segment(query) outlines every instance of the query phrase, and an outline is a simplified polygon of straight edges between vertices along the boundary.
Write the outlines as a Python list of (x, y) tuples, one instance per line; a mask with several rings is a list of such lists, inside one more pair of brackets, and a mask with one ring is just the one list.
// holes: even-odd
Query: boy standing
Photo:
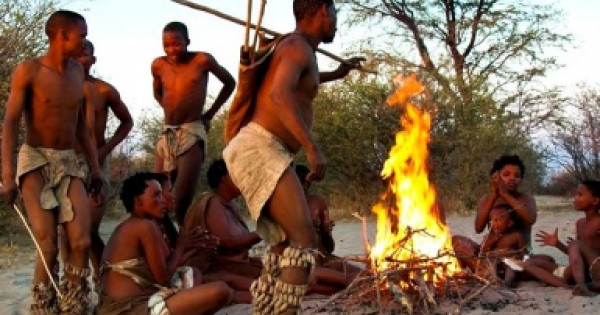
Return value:
[[(90, 70), (92, 66), (96, 61), (94, 54), (94, 46), (90, 41), (86, 40), (81, 54), (78, 58), (84, 69), (86, 84), (90, 84), (96, 95), (95, 107), (93, 110), (94, 122), (92, 129), (97, 148), (98, 158), (98, 163), (102, 167), (105, 177), (109, 176), (108, 171), (107, 157), (117, 145), (123, 141), (131, 130), (133, 126), (133, 120), (127, 108), (121, 99), (117, 90), (110, 84), (102, 80), (91, 75)], [(100, 265), (100, 261), (104, 247), (104, 243), (100, 237), (98, 232), (100, 223), (106, 210), (106, 206), (107, 186), (95, 194), (90, 195), (91, 237), (91, 245), (90, 258), (95, 271), (95, 279), (97, 276), (97, 272)], [(119, 121), (119, 125), (110, 139), (105, 138), (109, 111), (110, 109)]]
[[(84, 17), (74, 12), (61, 10), (52, 14), (46, 24), (45, 30), (49, 40), (49, 48), (46, 55), (22, 62), (14, 70), (3, 128), (2, 151), (3, 169), (3, 193), (9, 203), (13, 203), (19, 187), (35, 237), (40, 245), (43, 257), (53, 271), (55, 266), (57, 250), (57, 224), (63, 224), (70, 248), (70, 252), (66, 260), (61, 287), (61, 297), (56, 304), (56, 294), (38, 256), (33, 279), (31, 313), (36, 314), (56, 313), (79, 314), (85, 312), (88, 300), (88, 292), (85, 279), (89, 274), (88, 263), (90, 232), (89, 206), (83, 180), (85, 174), (79, 166), (74, 149), (76, 141), (80, 146), (90, 167), (92, 178), (91, 191), (97, 191), (101, 186), (101, 175), (94, 148), (87, 134), (82, 105), (84, 94), (84, 73), (81, 65), (72, 58), (80, 55), (87, 32), (87, 27)], [(24, 113), (26, 131), (25, 143), (20, 149), (17, 161), (16, 178), (12, 160), (16, 142), (18, 123)]]
[[(174, 191), (175, 215), (179, 225), (183, 225), (183, 220), (195, 192), (201, 164), (205, 156), (206, 132), (209, 128), (210, 121), (232, 93), (235, 87), (235, 80), (228, 71), (217, 63), (215, 59), (208, 53), (187, 51), (187, 47), (190, 43), (187, 28), (182, 22), (170, 22), (163, 30), (163, 45), (166, 56), (155, 59), (152, 64), (153, 85), (154, 97), (163, 108), (165, 116), (165, 123), (162, 135), (157, 144), (157, 162), (155, 166), (155, 171), (162, 172), (170, 172), (174, 181)], [(224, 84), (212, 107), (203, 113), (209, 73), (213, 74)]]

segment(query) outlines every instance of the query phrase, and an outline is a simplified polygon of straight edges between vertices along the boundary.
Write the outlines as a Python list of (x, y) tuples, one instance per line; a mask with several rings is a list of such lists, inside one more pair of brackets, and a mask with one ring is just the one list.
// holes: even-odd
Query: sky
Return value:
[[(236, 77), (239, 57), (239, 48), (243, 41), (244, 28), (206, 13), (197, 11), (168, 0), (70, 0), (63, 8), (80, 12), (86, 18), (88, 26), (88, 38), (95, 44), (97, 61), (93, 69), (93, 73), (115, 86), (136, 120), (146, 112), (160, 113), (160, 107), (152, 97), (152, 80), (150, 72), (150, 65), (153, 59), (164, 54), (162, 47), (162, 28), (170, 21), (181, 21), (188, 26), (191, 43), (188, 50), (209, 52), (222, 65)], [(575, 47), (559, 54), (559, 62), (565, 64), (564, 68), (550, 74), (544, 83), (548, 85), (559, 85), (570, 88), (581, 82), (596, 86), (600, 83), (600, 44), (594, 31), (600, 30), (600, 20), (596, 17), (600, 9), (600, 0), (534, 0), (540, 3), (552, 3), (565, 12), (564, 25), (556, 25), (559, 29), (573, 34)], [(291, 7), (292, 0), (268, 0), (266, 6), (263, 26), (284, 33), (294, 30), (294, 20)], [(247, 0), (192, 0), (198, 3), (245, 20)], [(339, 55), (351, 44), (353, 36), (339, 31), (333, 44), (319, 46)], [(209, 93), (215, 96), (221, 87), (220, 83), (214, 76), (209, 79)], [(326, 70), (336, 66), (327, 57), (319, 56), (321, 70)], [(259, 0), (255, 0), (253, 18), (254, 22), (258, 14)]]

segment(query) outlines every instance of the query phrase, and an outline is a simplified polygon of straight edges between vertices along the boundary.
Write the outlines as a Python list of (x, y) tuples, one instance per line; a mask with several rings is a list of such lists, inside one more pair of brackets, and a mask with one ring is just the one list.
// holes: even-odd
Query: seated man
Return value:
[(190, 267), (180, 268), (198, 249), (197, 244), (203, 244), (208, 235), (196, 229), (181, 235), (172, 250), (168, 245), (157, 223), (165, 214), (167, 210), (160, 185), (152, 173), (139, 173), (125, 180), (122, 187), (121, 198), (126, 210), (132, 215), (116, 227), (107, 244), (102, 258), (101, 293), (96, 311), (99, 315), (106, 314), (185, 314), (193, 312), (204, 313), (213, 312), (229, 303), (234, 293), (223, 281), (198, 286), (199, 278)]
[[(203, 256), (195, 257), (190, 260), (191, 264), (203, 271), (203, 279), (208, 280), (221, 280), (238, 290), (248, 290), (252, 281), (261, 275), (263, 268), (262, 261), (248, 256), (249, 249), (255, 244), (261, 241), (260, 237), (254, 232), (250, 232), (233, 201), (240, 195), (240, 191), (233, 183), (230, 178), (224, 161), (220, 159), (213, 162), (207, 172), (208, 183), (215, 193), (206, 193), (189, 208), (183, 227), (183, 231), (189, 231), (199, 227), (207, 230), (219, 239), (219, 245), (216, 256), (209, 259)], [(317, 283), (311, 286), (309, 292), (327, 294), (331, 294), (348, 285), (351, 279), (340, 272), (323, 268), (316, 268)]]
[(308, 193), (312, 182), (305, 180), (310, 171), (305, 165), (298, 164), (295, 168), (296, 173), (300, 181), (305, 193), (310, 214), (314, 227), (317, 233), (319, 251), (324, 255), (318, 262), (320, 267), (345, 273), (348, 285), (351, 280), (355, 278), (362, 269), (357, 266), (346, 261), (344, 259), (333, 254), (335, 248), (335, 244), (332, 233), (335, 225), (334, 221), (330, 218), (327, 204), (325, 200), (322, 196)]

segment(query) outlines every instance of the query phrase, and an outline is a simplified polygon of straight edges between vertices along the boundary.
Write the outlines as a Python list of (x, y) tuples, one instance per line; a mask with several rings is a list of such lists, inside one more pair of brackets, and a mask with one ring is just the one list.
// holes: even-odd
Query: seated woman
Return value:
[(207, 235), (197, 230), (181, 234), (172, 250), (168, 245), (158, 225), (157, 221), (163, 218), (167, 210), (160, 185), (152, 173), (139, 173), (125, 180), (121, 192), (121, 198), (126, 210), (132, 215), (116, 227), (104, 250), (101, 277), (101, 292), (96, 310), (97, 314), (181, 314), (214, 312), (229, 303), (233, 295), (232, 291), (223, 281), (202, 285), (196, 285), (199, 280), (197, 276), (192, 276), (193, 272), (191, 268), (180, 268), (186, 260), (196, 253), (198, 247), (193, 244), (204, 244)]
[[(518, 231), (521, 235), (526, 248), (526, 251), (532, 258), (553, 261), (551, 257), (544, 255), (531, 255), (531, 236), (532, 226), (535, 222), (537, 218), (537, 209), (535, 201), (532, 195), (518, 191), (525, 169), (523, 162), (517, 155), (505, 155), (495, 160), (490, 173), (490, 192), (480, 200), (477, 210), (475, 221), (475, 231), (479, 233), (483, 232), (490, 219), (490, 213), (492, 208), (500, 204), (506, 204), (514, 210), (514, 229)], [(456, 253), (459, 257), (461, 262), (464, 266), (475, 270), (479, 253), (479, 245), (475, 242), (467, 237), (458, 235), (453, 237), (453, 245)]]

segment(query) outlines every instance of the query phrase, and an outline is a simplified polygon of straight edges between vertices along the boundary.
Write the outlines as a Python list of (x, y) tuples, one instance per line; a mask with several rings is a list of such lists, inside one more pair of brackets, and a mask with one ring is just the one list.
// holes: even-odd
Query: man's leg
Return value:
[(93, 276), (94, 288), (96, 292), (99, 292), (99, 270), (101, 263), (102, 255), (105, 245), (99, 234), (99, 228), (103, 217), (106, 211), (106, 196), (105, 191), (106, 187), (103, 187), (101, 192), (94, 196), (90, 196), (89, 202), (91, 223), (91, 228), (90, 239), (91, 243), (90, 254), (90, 261), (94, 271)]
[(280, 275), (275, 281), (273, 300), (272, 304), (275, 312), (294, 312), (299, 306), (302, 297), (306, 292), (311, 274), (316, 266), (315, 253), (317, 246), (317, 237), (311, 220), (307, 203), (303, 189), (293, 169), (288, 167), (281, 177), (268, 203), (268, 215), (281, 226), (285, 233), (290, 245), (284, 250), (279, 263)]
[[(22, 177), (21, 193), (23, 198), (24, 205), (36, 240), (40, 246), (43, 258), (46, 262), (51, 272), (55, 273), (56, 260), (57, 254), (57, 229), (55, 214), (50, 210), (42, 209), (40, 201), (41, 192), (44, 185), (44, 180), (40, 171), (32, 171)], [(37, 252), (36, 261), (33, 277), (32, 296), (31, 314), (42, 314), (55, 313), (58, 311), (56, 303), (56, 292), (45, 269), (40, 256)], [(51, 276), (55, 278), (56, 274)]]
[(63, 280), (61, 286), (63, 297), (59, 302), (61, 313), (72, 314), (82, 314), (86, 312), (89, 301), (89, 291), (87, 287), (87, 277), (90, 273), (88, 266), (90, 246), (90, 237), (91, 225), (89, 200), (82, 181), (77, 178), (72, 178), (68, 192), (68, 196), (71, 202), (73, 211), (73, 220), (64, 224), (64, 226), (70, 249), (70, 253), (64, 268)]
[(181, 155), (177, 157), (177, 177), (175, 181), (173, 189), (175, 214), (178, 225), (183, 227), (183, 223), (187, 210), (191, 203), (195, 192), (201, 168), (204, 158), (203, 142), (198, 142), (187, 151)]

